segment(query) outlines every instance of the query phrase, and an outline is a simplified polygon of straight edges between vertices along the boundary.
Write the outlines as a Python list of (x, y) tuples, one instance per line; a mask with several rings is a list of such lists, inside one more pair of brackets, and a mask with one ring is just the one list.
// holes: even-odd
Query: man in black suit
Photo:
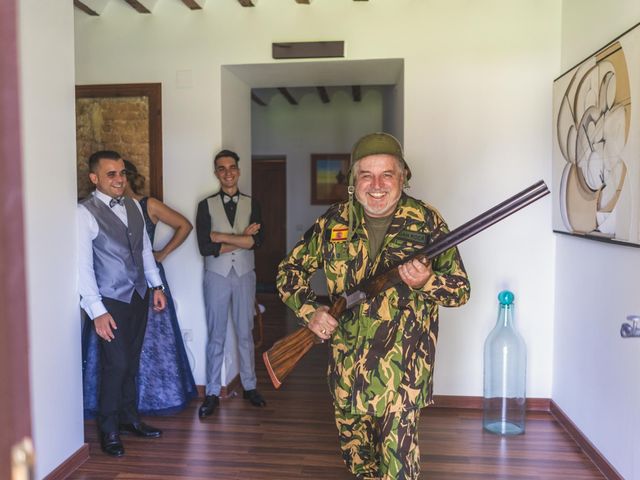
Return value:
[(100, 382), (98, 422), (102, 450), (106, 453), (115, 456), (124, 456), (124, 449), (119, 433), (130, 433), (147, 438), (160, 437), (161, 431), (140, 421), (137, 409), (136, 378), (147, 319), (149, 288), (153, 293), (154, 309), (163, 310), (166, 304), (162, 282), (155, 262), (140, 205), (134, 200), (123, 196), (127, 180), (124, 162), (116, 151), (98, 151), (89, 158), (90, 179), (97, 189), (78, 205), (79, 290), (82, 307), (93, 321), (96, 332), (100, 339), (101, 378)]

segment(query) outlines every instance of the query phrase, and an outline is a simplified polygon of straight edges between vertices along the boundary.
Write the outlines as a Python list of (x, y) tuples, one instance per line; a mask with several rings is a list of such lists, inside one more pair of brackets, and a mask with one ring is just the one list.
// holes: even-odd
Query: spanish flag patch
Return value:
[(347, 240), (348, 232), (348, 227), (342, 225), (338, 225), (333, 227), (331, 231), (330, 242), (342, 242)]

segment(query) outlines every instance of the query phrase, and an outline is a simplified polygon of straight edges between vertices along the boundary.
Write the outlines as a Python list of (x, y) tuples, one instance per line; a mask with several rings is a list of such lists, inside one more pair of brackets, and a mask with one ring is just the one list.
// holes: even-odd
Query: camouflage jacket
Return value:
[[(438, 330), (438, 306), (454, 307), (464, 304), (470, 296), (470, 285), (457, 248), (452, 248), (432, 259), (433, 275), (421, 290), (415, 290), (401, 283), (342, 315), (330, 342), (331, 354), (328, 371), (329, 385), (336, 404), (343, 408), (350, 408), (352, 413), (382, 415), (386, 412), (426, 406), (432, 398), (432, 375)], [(435, 209), (403, 193), (377, 258), (369, 258), (367, 232), (360, 203), (355, 202), (354, 232), (350, 243), (346, 241), (348, 221), (347, 203), (333, 204), (314, 224), (279, 266), (277, 285), (282, 300), (307, 324), (319, 305), (309, 283), (310, 277), (317, 269), (324, 269), (331, 301), (380, 269), (395, 265), (448, 231), (447, 225)]]

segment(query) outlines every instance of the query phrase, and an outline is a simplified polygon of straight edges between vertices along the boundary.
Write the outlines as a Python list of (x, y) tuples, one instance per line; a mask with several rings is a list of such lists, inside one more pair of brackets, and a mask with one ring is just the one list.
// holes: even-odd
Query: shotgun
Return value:
[[(425, 264), (432, 258), (444, 252), (550, 193), (546, 184), (541, 180), (437, 239), (423, 249), (402, 260), (402, 264), (415, 259)], [(322, 341), (312, 331), (305, 327), (301, 328), (274, 343), (272, 347), (263, 353), (263, 360), (275, 389), (280, 387), (283, 381), (312, 346)], [(328, 313), (337, 319), (346, 311), (383, 292), (401, 281), (397, 265), (375, 275), (343, 293), (331, 306)]]

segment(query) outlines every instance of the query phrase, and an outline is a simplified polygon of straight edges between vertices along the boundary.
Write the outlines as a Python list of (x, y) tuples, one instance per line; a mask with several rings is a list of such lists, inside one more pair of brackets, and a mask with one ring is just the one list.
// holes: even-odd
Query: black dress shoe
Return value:
[(118, 432), (109, 432), (107, 433), (101, 432), (101, 447), (104, 452), (110, 455), (117, 457), (123, 456), (125, 452), (124, 448), (119, 436)]
[(156, 438), (161, 436), (162, 432), (161, 430), (146, 424), (142, 422), (133, 422), (135, 423), (123, 424), (119, 424), (120, 433), (131, 434), (146, 438)]
[(204, 400), (198, 411), (199, 417), (205, 417), (211, 415), (219, 405), (219, 397), (215, 395), (206, 395)]
[(259, 407), (266, 406), (266, 402), (259, 392), (255, 389), (250, 390), (245, 390), (243, 393), (243, 398), (248, 399), (253, 406)]

